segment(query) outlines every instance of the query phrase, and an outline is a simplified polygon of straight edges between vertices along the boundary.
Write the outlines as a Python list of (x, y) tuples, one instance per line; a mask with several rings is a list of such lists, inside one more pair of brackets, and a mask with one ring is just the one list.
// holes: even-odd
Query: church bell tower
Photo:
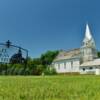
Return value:
[(81, 48), (81, 54), (82, 62), (84, 62), (91, 61), (97, 57), (96, 46), (95, 47), (95, 42), (93, 38), (88, 24), (86, 24), (86, 27), (85, 36), (83, 40), (83, 42)]

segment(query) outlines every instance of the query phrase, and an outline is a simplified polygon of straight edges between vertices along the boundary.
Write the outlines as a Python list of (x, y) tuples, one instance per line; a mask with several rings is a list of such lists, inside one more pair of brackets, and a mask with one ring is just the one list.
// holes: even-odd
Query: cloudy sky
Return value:
[(85, 31), (85, 25), (88, 21), (93, 36), (96, 42), (97, 49), (100, 50), (100, 1), (98, 0), (0, 0), (0, 42), (4, 42), (8, 40), (9, 40), (14, 44), (19, 45), (29, 50), (29, 55), (33, 57), (39, 57), (40, 55), (48, 50), (55, 50), (62, 49), (67, 50), (75, 48), (79, 48), (81, 46)]

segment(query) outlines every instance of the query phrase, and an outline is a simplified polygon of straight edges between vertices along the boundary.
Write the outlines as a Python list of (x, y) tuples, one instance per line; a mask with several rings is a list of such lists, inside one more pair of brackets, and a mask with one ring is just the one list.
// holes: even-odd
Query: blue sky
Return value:
[(14, 45), (15, 44), (22, 46), (23, 48), (27, 48), (29, 51), (29, 55), (32, 57), (39, 57), (40, 55), (48, 50), (55, 50), (62, 49), (67, 50), (80, 47), (84, 36), (86, 22), (88, 21), (90, 27), (95, 40), (97, 49), (100, 50), (100, 1), (98, 0), (0, 0), (0, 42), (4, 42), (8, 40), (8, 39), (12, 41)]

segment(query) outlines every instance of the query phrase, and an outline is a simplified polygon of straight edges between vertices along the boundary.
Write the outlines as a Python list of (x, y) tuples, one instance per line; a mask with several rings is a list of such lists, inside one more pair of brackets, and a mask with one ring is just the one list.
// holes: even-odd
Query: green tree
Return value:
[[(52, 74), (56, 72), (55, 71), (53, 68), (52, 70), (48, 69), (48, 65), (49, 67), (56, 56), (57, 56), (58, 52), (59, 51), (47, 51), (46, 53), (42, 54), (40, 58), (36, 58), (32, 59), (31, 57), (28, 57), (27, 63), (27, 67), (26, 64), (17, 62), (18, 59), (17, 58), (17, 56), (12, 56), (12, 58), (16, 58), (16, 59), (12, 59), (12, 62), (12, 63), (8, 64), (0, 64), (0, 74), (3, 75), (1, 74), (6, 75), (41, 75), (44, 71), (47, 75), (48, 72), (48, 74)], [(13, 62), (14, 60), (16, 62), (13, 63)]]
[(100, 59), (100, 51), (98, 51), (97, 54)]
[(59, 51), (47, 51), (46, 53), (42, 54), (40, 58), (41, 60), (42, 65), (50, 65), (56, 56), (57, 56), (58, 52)]

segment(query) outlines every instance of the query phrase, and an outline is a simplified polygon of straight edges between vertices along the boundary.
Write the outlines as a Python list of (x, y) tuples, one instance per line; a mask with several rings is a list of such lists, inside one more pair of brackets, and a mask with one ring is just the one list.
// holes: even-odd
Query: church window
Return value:
[(60, 64), (58, 64), (58, 69), (60, 69)]
[(64, 63), (64, 69), (66, 69), (66, 63)]
[(93, 69), (93, 67), (91, 67), (88, 69)]
[(60, 68), (58, 69), (63, 68), (64, 68), (64, 63), (61, 62), (60, 64)]
[(71, 69), (73, 69), (73, 62), (71, 60)]
[(83, 71), (85, 71), (85, 68), (83, 68)]
[(58, 64), (55, 64), (55, 67), (58, 68)]

